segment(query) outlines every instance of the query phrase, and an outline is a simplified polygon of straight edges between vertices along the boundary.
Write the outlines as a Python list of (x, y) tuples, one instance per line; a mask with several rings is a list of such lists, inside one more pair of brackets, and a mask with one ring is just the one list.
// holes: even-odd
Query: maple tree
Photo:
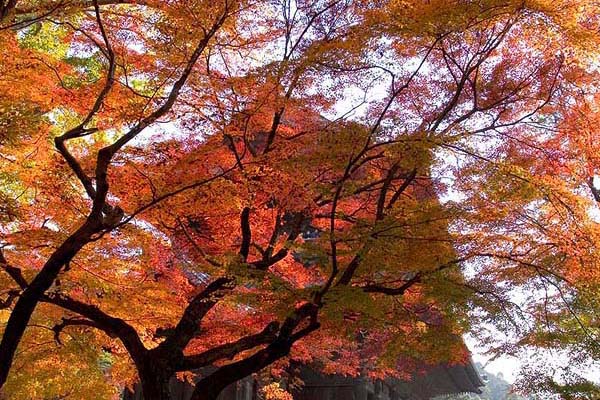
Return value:
[[(121, 386), (140, 380), (145, 399), (169, 399), (168, 380), (211, 365), (215, 371), (196, 380), (193, 399), (213, 399), (229, 384), (269, 366), (281, 374), (288, 359), (322, 365), (325, 372), (408, 377), (428, 364), (465, 362), (469, 357), (459, 336), (469, 330), (491, 344), (490, 325), (508, 335), (497, 351), (513, 353), (541, 348), (557, 349), (579, 361), (598, 359), (598, 226), (592, 211), (600, 197), (593, 181), (599, 167), (595, 141), (598, 8), (592, 1), (411, 1), (174, 0), (0, 1), (0, 129), (2, 266), (1, 301), (0, 385), (7, 398), (42, 398), (70, 395), (80, 398), (111, 398)], [(531, 387), (577, 393), (594, 389), (576, 375), (562, 376), (559, 384), (538, 374)], [(284, 396), (277, 386), (268, 386), (267, 396)]]

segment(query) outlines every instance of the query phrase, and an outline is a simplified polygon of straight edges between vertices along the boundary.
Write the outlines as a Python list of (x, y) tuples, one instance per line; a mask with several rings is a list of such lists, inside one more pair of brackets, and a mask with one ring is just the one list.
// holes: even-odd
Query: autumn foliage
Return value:
[[(194, 399), (214, 399), (227, 384), (270, 367), (273, 378), (287, 374), (290, 361), (309, 364), (327, 373), (408, 379), (433, 365), (465, 363), (469, 356), (460, 335), (470, 332), (494, 353), (527, 356), (524, 388), (581, 397), (596, 389), (579, 374), (600, 358), (600, 308), (599, 145), (598, 58), (600, 11), (596, 2), (579, 0), (379, 0), (166, 0), (0, 0), (0, 333), (0, 397), (8, 399), (112, 399), (125, 387), (140, 381), (146, 400), (169, 399), (167, 380), (176, 375), (195, 383)], [(550, 352), (572, 362), (562, 370), (530, 355)], [(266, 399), (287, 399), (289, 395), (275, 383), (264, 387)], [(212, 374), (197, 372), (210, 365)]]

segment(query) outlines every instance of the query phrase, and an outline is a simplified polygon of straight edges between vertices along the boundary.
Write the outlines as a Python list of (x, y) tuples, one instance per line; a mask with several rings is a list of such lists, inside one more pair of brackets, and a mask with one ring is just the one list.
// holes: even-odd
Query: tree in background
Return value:
[[(513, 353), (548, 348), (579, 361), (598, 360), (598, 227), (592, 212), (596, 196), (595, 113), (598, 7), (589, 1), (318, 1), (265, 0), (181, 1), (16, 1), (0, 1), (0, 95), (2, 276), (2, 340), (0, 344), (0, 385), (8, 398), (111, 398), (119, 386), (140, 379), (146, 400), (169, 398), (168, 379), (209, 365), (215, 372), (196, 380), (193, 399), (213, 399), (230, 383), (270, 366), (276, 374), (291, 359), (322, 366), (325, 372), (404, 377), (438, 362), (459, 363), (469, 359), (459, 335), (470, 330), (491, 347), (498, 342), (493, 326), (508, 338), (492, 351)], [(534, 390), (593, 391), (573, 370), (556, 384), (545, 378)], [(558, 377), (542, 364), (535, 376)]]

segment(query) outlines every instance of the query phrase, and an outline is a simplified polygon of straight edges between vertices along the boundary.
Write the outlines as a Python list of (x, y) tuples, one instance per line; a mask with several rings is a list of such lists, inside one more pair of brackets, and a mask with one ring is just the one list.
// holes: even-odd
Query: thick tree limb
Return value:
[(158, 347), (162, 349), (177, 352), (182, 352), (192, 338), (198, 333), (200, 321), (224, 295), (224, 291), (234, 287), (234, 279), (227, 277), (221, 277), (210, 283), (204, 290), (194, 297), (185, 310), (183, 315), (179, 322), (167, 339)]
[(177, 369), (179, 371), (186, 371), (203, 367), (222, 359), (230, 359), (243, 351), (251, 349), (261, 345), (270, 343), (277, 338), (277, 332), (279, 328), (279, 323), (272, 322), (260, 332), (256, 334), (244, 337), (234, 342), (224, 344), (210, 349), (202, 353), (185, 357)]
[(317, 315), (320, 306), (316, 305), (317, 304), (307, 302), (300, 306), (289, 316), (285, 320), (280, 329), (279, 333), (278, 338), (282, 339), (287, 337), (291, 337), (295, 328), (304, 320), (308, 318), (311, 323), (316, 323)]
[(266, 249), (260, 253), (263, 255), (263, 259), (268, 259), (272, 256), (277, 240), (280, 236), (281, 220), (281, 213), (282, 212), (278, 211), (276, 217), (274, 227)]
[[(54, 338), (58, 345), (62, 345), (63, 344), (60, 338), (60, 335), (65, 328), (69, 326), (85, 326), (92, 327), (103, 330), (98, 324), (92, 321), (87, 319), (75, 318), (63, 318), (61, 323), (56, 324), (52, 329), (54, 332)], [(110, 336), (115, 337), (117, 336), (111, 334)]]
[[(101, 330), (112, 337), (118, 337), (123, 343), (134, 359), (144, 357), (146, 350), (134, 328), (121, 319), (115, 318), (107, 314), (94, 305), (90, 305), (64, 295), (58, 294), (41, 294), (40, 301), (58, 306), (66, 310), (80, 315), (87, 319), (63, 319), (63, 323), (57, 326), (54, 334), (58, 335), (66, 326), (73, 325), (83, 325), (86, 320), (85, 325), (91, 326)], [(24, 294), (28, 292), (29, 286), (20, 269), (9, 264), (5, 258), (3, 253), (0, 248), (0, 265), (22, 289)]]
[(251, 229), (249, 220), (250, 212), (250, 207), (245, 207), (241, 214), (241, 225), (242, 241), (239, 253), (245, 263), (248, 257), (251, 241)]
[(417, 170), (415, 167), (408, 175), (404, 181), (398, 189), (394, 194), (386, 207), (388, 210), (392, 208), (402, 194), (414, 180), (416, 178)]
[(270, 151), (272, 145), (275, 139), (276, 134), (282, 118), (285, 109), (286, 108), (282, 107), (274, 113), (274, 115), (271, 128), (270, 128), (265, 147), (263, 151), (264, 155), (265, 154)]
[(356, 271), (360, 265), (362, 258), (361, 254), (366, 252), (368, 250), (366, 244), (365, 247), (355, 255), (346, 268), (337, 283), (337, 285), (349, 285)]
[(123, 320), (119, 318), (112, 317), (104, 312), (96, 306), (85, 303), (61, 294), (47, 294), (42, 296), (41, 301), (59, 306), (64, 309), (80, 315), (91, 322), (86, 325), (95, 327), (114, 337), (118, 337), (124, 345), (133, 359), (136, 363), (146, 355), (147, 351), (135, 329)]
[(267, 270), (271, 266), (280, 261), (288, 255), (289, 251), (289, 244), (295, 241), (301, 233), (302, 223), (304, 219), (304, 214), (300, 212), (296, 212), (293, 217), (291, 229), (286, 241), (282, 248), (273, 255), (271, 255), (272, 247), (266, 251), (265, 251), (263, 259), (250, 263), (251, 267), (261, 270)]
[(388, 191), (391, 184), (394, 179), (397, 172), (400, 167), (399, 163), (395, 163), (390, 169), (387, 174), (380, 191), (377, 203), (376, 214), (376, 221), (382, 220), (385, 215), (385, 204)]
[[(306, 303), (297, 309), (284, 322), (276, 339), (265, 348), (242, 360), (221, 367), (212, 374), (200, 381), (196, 386), (192, 396), (191, 400), (214, 400), (223, 389), (230, 384), (251, 374), (257, 372), (276, 361), (288, 355), (294, 343), (302, 338), (319, 329), (320, 325), (316, 319), (319, 307), (311, 303)], [(300, 324), (308, 318), (308, 324), (304, 327), (295, 332), (294, 331)]]
[[(385, 204), (387, 193), (397, 171), (400, 165), (395, 164), (390, 170), (383, 183), (378, 200), (375, 218), (376, 222), (382, 220), (385, 216), (385, 211), (391, 209), (400, 196), (408, 187), (415, 178), (416, 176), (416, 169), (412, 170), (392, 197), (386, 207)], [(360, 251), (355, 255), (342, 274), (337, 283), (337, 285), (349, 285), (356, 272), (359, 267), (363, 257), (371, 248), (371, 240), (375, 239), (375, 234), (371, 233), (370, 238)]]
[(25, 289), (17, 301), (10, 316), (0, 343), (0, 388), (5, 383), (18, 345), (27, 326), (34, 310), (43, 295), (53, 284), (63, 266), (69, 262), (85, 244), (89, 243), (91, 238), (101, 227), (98, 222), (88, 218), (85, 223), (65, 240), (48, 259), (40, 271)]

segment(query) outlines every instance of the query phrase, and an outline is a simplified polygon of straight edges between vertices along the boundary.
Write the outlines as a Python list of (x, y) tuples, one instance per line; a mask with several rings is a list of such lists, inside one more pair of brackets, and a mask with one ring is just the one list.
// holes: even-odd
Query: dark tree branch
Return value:
[(274, 113), (274, 117), (272, 123), (263, 152), (265, 154), (270, 151), (272, 145), (275, 139), (278, 127), (279, 127), (283, 114), (286, 108), (282, 107)]
[(9, 265), (5, 257), (1, 248), (0, 249), (0, 267), (5, 270), (10, 277), (18, 284), (20, 288), (24, 290), (28, 287), (28, 283), (24, 277), (21, 270), (19, 268)]
[(20, 295), (20, 291), (18, 290), (13, 289), (8, 291), (6, 300), (1, 300), (0, 298), (0, 310), (3, 309), (9, 309), (16, 298)]
[[(305, 303), (293, 312), (284, 322), (276, 339), (263, 349), (246, 358), (219, 368), (214, 373), (203, 379), (196, 385), (191, 400), (214, 400), (223, 389), (230, 384), (262, 369), (276, 361), (288, 355), (294, 343), (318, 329), (321, 325), (316, 320), (319, 307), (312, 303)], [(307, 318), (309, 324), (295, 332), (293, 331)]]
[(363, 249), (356, 254), (348, 265), (339, 279), (336, 285), (349, 285), (356, 271), (360, 265), (362, 258), (361, 253), (366, 252), (367, 248), (366, 244)]
[(191, 235), (190, 235), (185, 226), (179, 218), (177, 218), (177, 221), (183, 232), (189, 242), (201, 255), (206, 261), (212, 265), (217, 267), (221, 266), (221, 264), (210, 256), (199, 246)]
[[(7, 25), (0, 26), (0, 31), (12, 29), (23, 29), (28, 27), (51, 16), (55, 12), (63, 7), (65, 5), (61, 2), (58, 2), (54, 7), (47, 11), (39, 15), (35, 15), (23, 20), (19, 18), (19, 21), (10, 23)], [(20, 14), (19, 10), (15, 9), (15, 14), (19, 15)], [(0, 23), (1, 23), (3, 18), (0, 18)]]
[(94, 0), (94, 5), (96, 20), (102, 36), (106, 49), (103, 49), (97, 44), (102, 53), (107, 57), (109, 63), (106, 81), (88, 114), (80, 124), (61, 135), (56, 137), (54, 141), (56, 147), (80, 181), (84, 187), (91, 200), (95, 199), (96, 195), (96, 190), (93, 185), (91, 180), (85, 172), (76, 158), (68, 150), (65, 142), (70, 139), (81, 137), (96, 132), (98, 128), (86, 128), (86, 126), (100, 110), (106, 98), (114, 86), (116, 68), (115, 55), (105, 30), (100, 14), (98, 3)]
[(277, 337), (277, 332), (279, 328), (279, 323), (273, 322), (268, 325), (260, 332), (256, 334), (244, 337), (234, 342), (217, 346), (199, 354), (184, 357), (180, 365), (178, 366), (177, 371), (186, 371), (203, 367), (222, 359), (230, 359), (241, 352), (255, 347), (273, 342)]
[(203, 318), (224, 295), (225, 290), (231, 289), (235, 286), (233, 278), (225, 277), (221, 277), (212, 282), (201, 292), (192, 299), (185, 310), (183, 315), (177, 325), (169, 336), (159, 347), (165, 351), (182, 352), (192, 338), (198, 334), (200, 322)]
[(289, 251), (289, 244), (295, 241), (301, 233), (302, 223), (305, 219), (303, 212), (296, 212), (293, 217), (292, 226), (286, 241), (282, 248), (273, 255), (271, 255), (272, 248), (267, 250), (262, 260), (260, 260), (250, 263), (251, 267), (261, 270), (267, 270), (271, 266), (280, 261), (288, 255)]
[[(85, 326), (92, 327), (98, 329), (103, 330), (100, 325), (92, 321), (87, 319), (75, 318), (62, 318), (62, 322), (55, 325), (52, 329), (54, 332), (54, 338), (58, 345), (62, 345), (63, 344), (60, 338), (60, 334), (66, 327), (71, 326)], [(106, 332), (112, 337), (117, 337), (111, 332)]]
[(399, 198), (413, 181), (416, 178), (417, 170), (415, 167), (409, 174), (406, 178), (402, 184), (394, 194), (390, 200), (386, 208), (388, 209), (388, 210), (392, 208)]
[(587, 181), (587, 185), (588, 185), (594, 198), (596, 202), (600, 203), (600, 190), (597, 189), (594, 184), (594, 177), (590, 177)]
[(237, 150), (235, 144), (233, 137), (229, 134), (223, 134), (227, 146), (234, 155), (236, 159), (237, 165), (242, 172), (244, 168), (242, 161), (243, 155), (244, 157), (245, 151), (244, 151), (240, 157), (240, 155)]
[(281, 213), (279, 210), (277, 213), (273, 231), (266, 249), (262, 254), (264, 259), (269, 259), (272, 255), (275, 245), (280, 234), (281, 217)]
[(376, 214), (376, 221), (382, 220), (385, 215), (384, 210), (385, 212), (385, 203), (388, 191), (391, 184), (394, 179), (397, 172), (399, 168), (399, 163), (395, 163), (390, 169), (387, 174), (380, 191), (379, 196), (377, 203)]
[[(375, 155), (368, 156), (369, 151), (382, 144), (372, 144), (373, 137), (378, 130), (393, 103), (400, 93), (409, 87), (413, 80), (418, 74), (425, 63), (429, 56), (437, 45), (446, 35), (441, 35), (429, 46), (419, 65), (403, 85), (396, 89), (394, 81), (392, 78), (392, 92), (376, 121), (371, 127), (364, 144), (361, 149), (355, 154), (351, 154), (343, 175), (339, 182), (332, 200), (332, 205), (330, 223), (330, 242), (332, 271), (325, 285), (322, 290), (322, 294), (330, 288), (339, 272), (337, 250), (337, 241), (335, 237), (335, 221), (338, 203), (341, 199), (344, 186), (346, 182), (350, 177), (353, 172), (369, 161), (383, 156), (383, 152)], [(354, 272), (346, 271), (348, 273), (344, 280), (349, 282)]]
[(364, 292), (371, 293), (377, 293), (394, 296), (401, 296), (409, 289), (421, 281), (424, 276), (433, 274), (445, 270), (466, 260), (466, 258), (460, 258), (441, 265), (432, 270), (418, 272), (411, 278), (407, 280), (399, 287), (388, 287), (378, 284), (370, 284), (361, 287)]
[[(129, 325), (124, 321), (120, 319), (112, 317), (95, 306), (84, 303), (65, 295), (53, 293), (54, 294), (43, 294), (40, 301), (55, 305), (67, 310), (85, 317), (88, 322), (87, 326), (92, 326), (103, 331), (111, 337), (119, 337), (130, 352), (133, 357), (143, 354), (146, 350), (138, 336), (134, 328)], [(9, 265), (0, 248), (0, 263), (2, 267), (21, 288), (24, 292), (28, 287), (28, 284), (19, 268)], [(75, 324), (63, 321), (63, 326), (55, 329), (61, 330), (66, 326)], [(80, 322), (85, 320), (78, 319)]]
[[(91, 241), (93, 236), (103, 230), (109, 230), (119, 225), (124, 213), (119, 207), (110, 207), (106, 202), (109, 187), (107, 171), (113, 156), (126, 144), (159, 118), (170, 111), (189, 76), (198, 58), (212, 37), (224, 22), (229, 13), (227, 7), (221, 16), (205, 34), (187, 63), (179, 80), (176, 81), (165, 103), (150, 115), (143, 119), (126, 134), (110, 145), (98, 151), (95, 173), (96, 179), (95, 193), (87, 177), (74, 158), (68, 161), (82, 182), (88, 193), (93, 199), (92, 209), (85, 223), (67, 238), (50, 257), (37, 275), (19, 298), (10, 316), (0, 344), (0, 388), (5, 383), (14, 358), (15, 352), (35, 308), (57, 277), (62, 267), (70, 261), (79, 251), (84, 246)], [(100, 108), (105, 97), (112, 87), (110, 70), (108, 79), (92, 110), (77, 130), (64, 134), (64, 140), (89, 132), (84, 127)], [(111, 48), (100, 17), (98, 3), (94, 2), (96, 16), (107, 50)], [(68, 158), (70, 153), (63, 150), (63, 154)], [(131, 353), (140, 349), (132, 348)], [(114, 71), (114, 61), (110, 63)], [(60, 152), (60, 139), (57, 144)], [(183, 321), (187, 321), (184, 315)]]
[(308, 318), (311, 323), (316, 323), (317, 315), (320, 306), (313, 303), (307, 302), (300, 306), (289, 316), (285, 319), (280, 329), (278, 337), (279, 339), (283, 339), (292, 336), (294, 329), (304, 320)]
[[(284, 103), (274, 114), (271, 127), (268, 134), (266, 144), (262, 154), (268, 153), (271, 149), (276, 137), (277, 131), (281, 123), (282, 118), (285, 112), (285, 104), (291, 97), (303, 73), (301, 66), (292, 72), (293, 78), (289, 85), (283, 98), (284, 99)], [(334, 0), (312, 15), (305, 26), (294, 44), (290, 46), (289, 39), (290, 41), (289, 30), (286, 39), (286, 51), (283, 58), (282, 66), (287, 66), (290, 59), (300, 44), (312, 25), (316, 22), (319, 17), (340, 2), (340, 0)], [(284, 72), (280, 66), (278, 81), (279, 81), (283, 72)], [(288, 45), (290, 48), (289, 52), (287, 51)]]
[(242, 258), (243, 262), (246, 262), (248, 257), (251, 241), (251, 229), (249, 220), (250, 212), (250, 207), (245, 207), (241, 214), (241, 224), (242, 242), (240, 248), (239, 253)]
[(196, 384), (191, 400), (214, 400), (222, 390), (230, 384), (235, 382), (251, 374), (259, 371), (276, 361), (288, 355), (294, 342), (308, 335), (320, 327), (320, 323), (314, 323), (300, 330), (290, 338), (282, 339), (277, 340), (258, 352), (249, 357), (222, 367)]
[(417, 283), (421, 282), (422, 274), (417, 272), (414, 277), (408, 280), (403, 284), (399, 287), (395, 288), (391, 288), (373, 284), (362, 287), (363, 291), (370, 293), (378, 293), (395, 296), (402, 295), (410, 288)]
[[(381, 189), (377, 205), (377, 209), (375, 217), (376, 221), (381, 220), (385, 217), (385, 210), (389, 210), (398, 199), (401, 194), (405, 191), (416, 176), (416, 169), (413, 169), (406, 178), (402, 184), (394, 194), (386, 208), (385, 203), (386, 195), (397, 171), (400, 165), (396, 164), (389, 171)], [(375, 238), (377, 232), (372, 232), (368, 241), (359, 252), (355, 255), (342, 274), (336, 285), (349, 285), (359, 267), (363, 257), (369, 250), (371, 246), (370, 241)]]
[(137, 216), (154, 207), (160, 203), (168, 199), (190, 190), (200, 187), (224, 177), (228, 174), (236, 169), (237, 163), (220, 173), (211, 177), (189, 184), (167, 193), (158, 196), (148, 203), (140, 207), (134, 211), (128, 214), (128, 216), (121, 221), (116, 227), (119, 227), (129, 222)]
[(53, 304), (62, 308), (85, 317), (91, 323), (87, 325), (101, 330), (112, 337), (118, 337), (124, 345), (133, 359), (136, 363), (143, 359), (147, 353), (147, 351), (135, 329), (123, 320), (119, 318), (112, 317), (101, 310), (96, 306), (85, 303), (61, 294), (44, 294), (41, 299), (42, 302)]
[[(342, 199), (346, 196), (353, 196), (365, 192), (371, 191), (375, 187), (384, 182), (385, 179), (381, 179), (376, 181), (370, 182), (370, 183), (353, 190), (344, 196), (341, 196)], [(319, 197), (315, 198), (314, 201), (320, 207), (324, 206), (333, 202), (333, 198), (331, 199), (323, 199), (323, 195), (319, 195)]]
[(55, 250), (35, 277), (25, 289), (18, 299), (8, 320), (0, 345), (0, 387), (4, 385), (11, 367), (16, 350), (33, 312), (44, 293), (52, 286), (63, 266), (69, 263), (82, 247), (90, 241), (93, 234), (101, 228), (97, 220), (88, 218), (83, 225), (74, 232)]

